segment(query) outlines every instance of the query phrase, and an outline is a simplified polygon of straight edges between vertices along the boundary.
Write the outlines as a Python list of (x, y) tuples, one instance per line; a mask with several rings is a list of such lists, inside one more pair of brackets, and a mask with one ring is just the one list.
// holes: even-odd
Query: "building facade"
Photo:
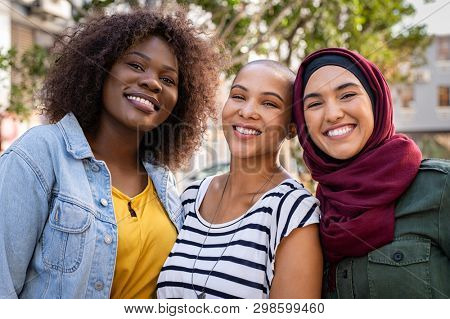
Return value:
[(412, 83), (393, 86), (394, 112), (394, 117), (397, 131), (405, 133), (417, 134), (418, 133), (450, 133), (450, 34), (446, 36), (435, 36), (426, 53), (427, 64), (413, 70), (414, 79)]

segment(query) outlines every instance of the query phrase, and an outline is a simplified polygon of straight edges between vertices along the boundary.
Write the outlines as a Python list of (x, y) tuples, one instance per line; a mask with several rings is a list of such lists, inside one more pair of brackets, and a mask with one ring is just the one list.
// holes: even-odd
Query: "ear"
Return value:
[(293, 138), (297, 135), (297, 131), (295, 123), (291, 122), (288, 127), (288, 131), (287, 138), (289, 140)]

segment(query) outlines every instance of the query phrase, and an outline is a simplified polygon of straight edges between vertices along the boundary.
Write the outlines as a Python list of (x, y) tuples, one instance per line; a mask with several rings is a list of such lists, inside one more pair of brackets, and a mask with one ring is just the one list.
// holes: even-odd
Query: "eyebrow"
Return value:
[(283, 98), (278, 94), (273, 92), (264, 92), (261, 94), (266, 95), (274, 96), (276, 97), (283, 102), (284, 102)]
[[(127, 55), (133, 55), (131, 54), (137, 55), (144, 59), (144, 60), (151, 61), (151, 58), (148, 56), (140, 52), (136, 51), (133, 51), (126, 54)], [(176, 69), (170, 66), (163, 64), (163, 68), (167, 70), (172, 71), (176, 73), (178, 73)]]
[(248, 90), (247, 88), (243, 86), (238, 84), (234, 84), (231, 88), (232, 89), (237, 88), (241, 89), (245, 91), (249, 91)]
[[(348, 87), (359, 87), (361, 86), (353, 82), (348, 82), (343, 84), (342, 84), (338, 86), (333, 90), (335, 91), (339, 91), (344, 89)], [(309, 94), (308, 94), (303, 97), (303, 101), (304, 101), (309, 98), (318, 97), (319, 97), (322, 95), (318, 93), (311, 93)]]
[[(284, 101), (284, 100), (279, 94), (272, 92), (263, 92), (262, 95), (267, 95), (274, 96), (281, 100), (283, 103)], [(242, 85), (236, 84), (232, 86), (231, 89), (238, 88), (248, 92), (248, 89)]]
[(349, 83), (345, 83), (340, 85), (336, 88), (335, 87), (335, 91), (338, 91), (348, 87), (361, 87), (357, 84), (352, 82), (347, 82)]

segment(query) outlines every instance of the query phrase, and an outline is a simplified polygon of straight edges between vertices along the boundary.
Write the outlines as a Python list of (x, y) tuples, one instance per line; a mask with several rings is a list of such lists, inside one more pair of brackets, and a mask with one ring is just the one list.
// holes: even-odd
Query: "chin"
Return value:
[(243, 159), (247, 159), (256, 157), (257, 155), (257, 153), (253, 151), (249, 150), (235, 149), (230, 149), (231, 157)]
[(336, 159), (341, 160), (346, 160), (351, 158), (358, 154), (359, 153), (351, 150), (344, 150), (346, 151), (342, 151), (336, 152), (337, 151), (331, 152), (324, 152), (326, 153), (330, 156)]

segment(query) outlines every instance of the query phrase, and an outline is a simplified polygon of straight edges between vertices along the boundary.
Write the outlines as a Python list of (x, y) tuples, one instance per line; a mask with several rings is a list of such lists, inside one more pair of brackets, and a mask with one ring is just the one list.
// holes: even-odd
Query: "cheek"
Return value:
[(283, 126), (280, 124), (269, 128), (267, 132), (266, 133), (266, 139), (265, 137), (266, 142), (263, 144), (267, 144), (267, 146), (273, 148), (277, 149), (281, 146), (282, 142), (286, 139), (287, 135), (287, 127)]
[(102, 97), (103, 103), (106, 107), (107, 106), (112, 102), (115, 100), (117, 100), (116, 95), (117, 90), (114, 88), (116, 87), (114, 82), (115, 82), (111, 76), (108, 76), (103, 85), (102, 92)]
[(178, 88), (176, 87), (172, 89), (169, 96), (170, 112), (172, 112), (176, 105), (178, 101)]
[(364, 128), (366, 132), (366, 134), (370, 136), (373, 133), (374, 129), (374, 118), (372, 108), (366, 107), (362, 113), (361, 111), (361, 116), (360, 114), (361, 119), (360, 121), (361, 125), (364, 125)]
[(223, 125), (229, 121), (232, 116), (235, 112), (235, 108), (232, 103), (228, 100), (227, 101), (222, 110), (221, 116), (222, 120), (222, 125)]
[(305, 112), (305, 127), (301, 128), (298, 129), (303, 130), (303, 132), (298, 132), (298, 134), (305, 134), (309, 133), (309, 134), (312, 138), (316, 138), (320, 132), (320, 128), (322, 123), (320, 119), (320, 116), (314, 112)]
[(289, 128), (291, 121), (291, 115), (285, 111), (281, 114), (279, 113), (275, 113), (271, 118), (273, 119), (277, 119), (277, 121), (273, 121), (273, 123), (270, 123), (270, 118), (269, 119), (269, 125), (271, 125), (270, 129), (272, 133), (271, 134), (275, 139), (280, 141), (284, 140), (287, 136), (289, 132)]
[(370, 118), (368, 121), (368, 130), (367, 130), (368, 132), (367, 133), (369, 137), (371, 136), (374, 130), (374, 122), (373, 118)]

